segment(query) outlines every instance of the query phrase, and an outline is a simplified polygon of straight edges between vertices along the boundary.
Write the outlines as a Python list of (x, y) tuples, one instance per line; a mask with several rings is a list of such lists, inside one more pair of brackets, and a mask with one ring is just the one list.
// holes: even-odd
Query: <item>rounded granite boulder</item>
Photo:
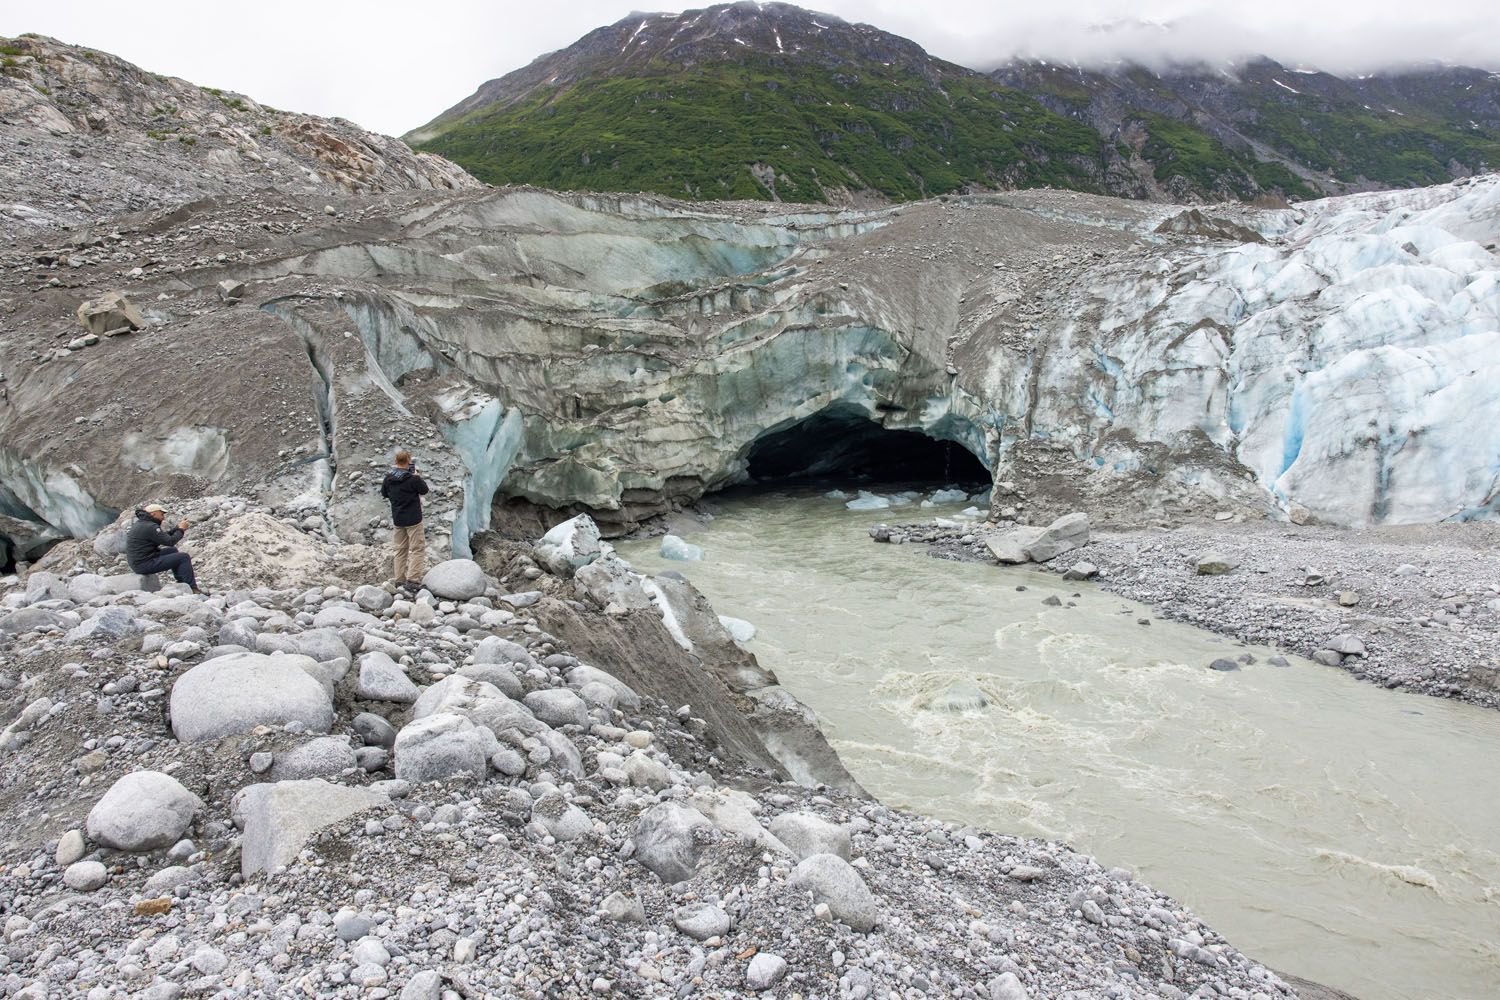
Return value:
[(161, 772), (148, 770), (130, 773), (118, 779), (93, 807), (87, 817), (85, 827), (88, 837), (97, 844), (123, 851), (142, 852), (171, 846), (184, 836), (202, 804), (199, 798), (170, 776)]
[(451, 559), (439, 563), (429, 569), (423, 578), (422, 585), (439, 598), (454, 600), (469, 600), (483, 595), (488, 587), (483, 569), (474, 561), (467, 559)]
[(299, 665), (305, 658), (242, 653), (213, 658), (188, 670), (174, 683), (169, 701), (172, 729), (178, 740), (185, 743), (249, 733), (258, 726), (285, 726), (296, 722), (307, 732), (324, 733), (330, 729), (334, 716), (333, 702), (326, 688)]

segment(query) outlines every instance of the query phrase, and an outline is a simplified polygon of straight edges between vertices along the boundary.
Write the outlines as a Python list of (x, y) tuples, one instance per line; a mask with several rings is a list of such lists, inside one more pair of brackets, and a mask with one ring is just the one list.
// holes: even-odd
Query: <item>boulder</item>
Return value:
[(241, 845), (241, 873), (247, 877), (260, 871), (272, 871), (291, 862), (315, 832), (365, 810), (386, 805), (389, 801), (384, 795), (367, 789), (346, 787), (315, 779), (250, 785), (241, 791), (234, 802), (235, 821), (243, 830)]
[(1063, 579), (1067, 581), (1081, 581), (1091, 579), (1098, 575), (1098, 566), (1084, 560), (1076, 563), (1063, 573)]
[(788, 884), (792, 889), (811, 893), (814, 902), (827, 904), (834, 918), (861, 932), (870, 932), (879, 920), (874, 898), (854, 867), (842, 858), (831, 854), (815, 854), (801, 861), (793, 871)]
[(145, 321), (139, 309), (120, 291), (111, 291), (83, 303), (77, 309), (77, 316), (80, 323), (89, 333), (99, 336), (138, 330), (144, 327)]
[(521, 699), (525, 693), (522, 684), (510, 665), (496, 663), (476, 663), (459, 668), (458, 675), (476, 680), (494, 686), (509, 699)]
[(673, 914), (673, 922), (677, 929), (689, 937), (701, 942), (714, 937), (721, 937), (729, 933), (731, 922), (729, 915), (719, 907), (707, 902), (690, 902), (676, 908)]
[(69, 889), (76, 892), (92, 892), (104, 886), (109, 880), (108, 869), (100, 862), (91, 860), (75, 862), (65, 869), (63, 875), (63, 883)]
[(599, 559), (578, 570), (575, 575), (575, 586), (580, 595), (587, 597), (602, 609), (645, 610), (653, 605), (644, 587), (642, 578), (633, 572), (625, 562), (611, 555)]
[(488, 636), (480, 641), (475, 649), (474, 658), (476, 664), (514, 664), (526, 669), (536, 666), (535, 660), (524, 646), (516, 642), (496, 636)]
[(228, 304), (234, 304), (244, 297), (246, 288), (244, 282), (233, 279), (224, 279), (217, 283), (217, 292), (220, 300)]
[(847, 861), (852, 857), (851, 837), (847, 829), (823, 819), (811, 813), (801, 812), (779, 814), (769, 825), (769, 832), (786, 846), (799, 861), (817, 854), (833, 854)]
[(746, 988), (754, 992), (759, 992), (768, 990), (777, 985), (788, 973), (788, 963), (776, 954), (761, 951), (752, 958), (746, 970)]
[(476, 726), (465, 716), (448, 713), (437, 713), (416, 720), (401, 729), (397, 735), (394, 747), (396, 777), (414, 784), (465, 776), (482, 781), (488, 773), (488, 758), (498, 745), (490, 730)]
[(483, 701), (497, 699), (507, 700), (499, 687), (461, 674), (456, 674), (438, 681), (421, 691), (413, 706), (412, 719), (418, 719), (441, 712), (457, 713), (461, 714)]
[(1025, 552), (1032, 561), (1045, 562), (1087, 544), (1090, 539), (1090, 523), (1086, 513), (1074, 512), (1059, 518), (1043, 529), (1025, 546)]
[(1211, 551), (1200, 554), (1195, 563), (1197, 575), (1226, 575), (1239, 566), (1238, 560), (1218, 552)]
[(361, 655), (356, 693), (361, 699), (410, 704), (417, 701), (421, 693), (416, 684), (411, 681), (402, 667), (383, 652), (369, 652)]
[(1323, 649), (1330, 650), (1345, 656), (1365, 656), (1367, 651), (1364, 641), (1358, 636), (1347, 634), (1343, 634), (1334, 637), (1323, 645)]
[(642, 703), (640, 697), (631, 687), (608, 672), (593, 666), (582, 664), (570, 668), (565, 676), (569, 686), (580, 690), (590, 684), (602, 684), (614, 691), (618, 705), (627, 709), (638, 709)]
[(140, 852), (168, 847), (182, 839), (202, 805), (201, 800), (169, 775), (156, 771), (137, 771), (119, 778), (90, 810), (84, 827), (89, 839), (103, 846), (123, 851)]
[(351, 657), (350, 651), (337, 630), (330, 628), (317, 628), (302, 633), (294, 637), (294, 652), (307, 656), (317, 662), (322, 662), (341, 659), (347, 662)]
[(354, 751), (350, 745), (347, 736), (329, 736), (312, 740), (299, 746), (276, 755), (270, 773), (272, 781), (299, 780), (317, 778), (332, 778), (357, 765)]
[(574, 840), (593, 832), (593, 823), (585, 812), (569, 802), (561, 794), (554, 792), (542, 796), (533, 804), (532, 819), (557, 841), (564, 842)]
[(1029, 545), (1040, 536), (1042, 529), (1027, 527), (1019, 527), (998, 535), (989, 536), (985, 541), (986, 547), (997, 561), (1003, 564), (1021, 564), (1031, 561), (1028, 552)]
[(454, 600), (469, 600), (483, 595), (487, 588), (487, 582), (483, 569), (471, 559), (453, 559), (440, 562), (428, 570), (422, 581), (424, 587), (439, 598)]
[(346, 627), (371, 628), (379, 625), (379, 620), (365, 611), (341, 605), (336, 605), (323, 608), (316, 613), (312, 623), (315, 628), (327, 628), (338, 629)]
[(95, 614), (67, 632), (65, 636), (66, 641), (77, 642), (92, 640), (112, 642), (138, 632), (140, 628), (132, 612), (127, 607), (112, 606), (99, 609)]
[(586, 728), (590, 725), (587, 705), (579, 695), (565, 688), (535, 691), (525, 696), (524, 703), (537, 719), (552, 726), (573, 725)]
[(713, 828), (711, 822), (696, 809), (670, 802), (657, 805), (643, 813), (637, 822), (634, 835), (635, 859), (652, 871), (666, 883), (675, 883), (687, 880), (695, 873), (700, 855), (699, 832)]
[(359, 607), (367, 612), (378, 613), (387, 610), (394, 602), (394, 596), (382, 588), (371, 585), (362, 585), (353, 592), (352, 598)]
[(334, 717), (332, 701), (327, 689), (298, 665), (301, 658), (244, 653), (218, 657), (199, 664), (180, 676), (170, 692), (170, 714), (173, 731), (179, 741), (190, 742), (248, 733), (259, 725), (280, 726), (296, 723), (311, 732), (328, 732)]
[(32, 631), (42, 631), (63, 627), (68, 621), (59, 614), (49, 610), (33, 607), (25, 607), (0, 616), (0, 634), (17, 635)]
[(357, 715), (353, 721), (353, 727), (365, 745), (389, 749), (394, 746), (397, 732), (389, 722), (380, 716), (368, 712)]
[(542, 538), (535, 548), (533, 554), (536, 560), (554, 574), (565, 578), (573, 576), (578, 569), (600, 558), (602, 551), (600, 532), (594, 521), (587, 515), (580, 514), (551, 528)]

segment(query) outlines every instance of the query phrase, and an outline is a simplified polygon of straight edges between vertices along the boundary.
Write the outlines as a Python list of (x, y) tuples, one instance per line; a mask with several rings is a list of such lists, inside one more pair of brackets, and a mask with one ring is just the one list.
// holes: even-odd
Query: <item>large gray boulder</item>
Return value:
[(43, 631), (64, 626), (69, 621), (61, 615), (46, 609), (34, 607), (25, 607), (0, 616), (0, 634), (18, 635), (35, 630)]
[(356, 756), (346, 736), (329, 736), (316, 739), (276, 755), (270, 773), (273, 781), (298, 780), (339, 776), (344, 770), (356, 767)]
[(483, 569), (471, 559), (453, 559), (440, 562), (428, 570), (421, 584), (439, 598), (455, 600), (469, 600), (483, 595), (488, 586)]
[(496, 636), (488, 636), (480, 641), (475, 650), (474, 657), (475, 664), (517, 664), (526, 670), (537, 665), (525, 646), (511, 640)]
[(857, 931), (866, 932), (872, 930), (878, 921), (878, 913), (874, 898), (854, 867), (842, 858), (831, 854), (815, 854), (801, 861), (793, 871), (788, 884), (792, 889), (811, 893), (814, 903), (826, 903), (834, 917)]
[(587, 705), (577, 693), (565, 688), (557, 688), (535, 691), (525, 696), (524, 703), (537, 719), (551, 726), (572, 725), (587, 728), (590, 724)]
[(616, 705), (628, 709), (638, 709), (641, 703), (639, 695), (628, 685), (611, 674), (599, 668), (584, 664), (580, 664), (568, 670), (566, 679), (569, 686), (580, 690), (589, 684), (594, 683), (605, 685), (616, 693)]
[(349, 648), (336, 630), (331, 628), (317, 628), (302, 633), (294, 637), (295, 652), (319, 662), (351, 659)]
[(791, 812), (778, 815), (769, 825), (769, 832), (783, 843), (799, 860), (818, 854), (831, 854), (850, 861), (852, 854), (851, 838), (847, 829), (823, 819), (811, 813), (801, 812)]
[(508, 698), (519, 700), (525, 695), (523, 685), (510, 665), (502, 663), (475, 663), (459, 668), (458, 675), (492, 685), (499, 690)]
[(388, 801), (384, 795), (367, 789), (346, 787), (315, 779), (251, 785), (240, 792), (234, 803), (235, 822), (243, 829), (241, 844), (241, 872), (246, 877), (262, 871), (273, 871), (294, 860), (310, 837), (319, 830), (366, 810), (386, 805)]
[(422, 690), (413, 707), (412, 716), (416, 720), (439, 712), (460, 713), (472, 708), (483, 701), (495, 699), (508, 700), (500, 689), (491, 684), (459, 674), (455, 674), (438, 681)]
[(1029, 546), (1040, 537), (1042, 529), (1027, 527), (1018, 527), (1006, 532), (986, 538), (985, 543), (992, 556), (1000, 563), (1013, 565), (1026, 563), (1032, 560), (1028, 553)]
[(175, 681), (170, 698), (170, 712), (173, 731), (180, 742), (191, 742), (247, 733), (262, 725), (281, 726), (296, 723), (309, 732), (327, 732), (333, 723), (334, 713), (331, 697), (322, 684), (299, 665), (303, 658), (244, 653), (213, 658), (190, 669)]
[(112, 642), (138, 632), (140, 627), (129, 608), (116, 606), (101, 608), (92, 616), (67, 632), (64, 638), (71, 643), (92, 640)]
[(491, 730), (475, 726), (467, 717), (449, 713), (439, 713), (412, 721), (398, 732), (394, 747), (396, 778), (414, 783), (420, 783), (465, 777), (481, 780), (487, 776), (489, 757), (499, 746)]
[(1090, 524), (1086, 513), (1076, 512), (1059, 518), (1043, 529), (1025, 547), (1026, 554), (1032, 561), (1045, 562), (1089, 543), (1090, 537)]
[(137, 771), (118, 779), (88, 813), (85, 826), (88, 837), (100, 845), (124, 851), (141, 852), (167, 847), (182, 839), (202, 805), (201, 800), (169, 775), (156, 771)]
[(589, 598), (601, 608), (614, 606), (628, 610), (645, 610), (652, 606), (651, 600), (644, 588), (642, 578), (631, 571), (628, 565), (618, 558), (611, 555), (599, 559), (577, 570), (574, 579), (576, 588), (580, 594)]
[(356, 693), (358, 698), (399, 703), (413, 703), (417, 701), (421, 693), (415, 683), (410, 680), (403, 668), (385, 653), (376, 651), (361, 655)]
[(643, 813), (637, 822), (634, 835), (635, 859), (668, 883), (675, 883), (687, 880), (695, 873), (701, 852), (699, 836), (712, 828), (711, 822), (696, 809), (670, 802), (657, 805)]

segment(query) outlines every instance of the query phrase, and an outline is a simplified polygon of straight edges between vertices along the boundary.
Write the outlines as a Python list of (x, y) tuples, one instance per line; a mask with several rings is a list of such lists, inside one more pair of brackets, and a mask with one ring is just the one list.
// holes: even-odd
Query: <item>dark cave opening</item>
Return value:
[(889, 429), (871, 419), (863, 409), (850, 405), (835, 405), (784, 429), (765, 434), (752, 444), (748, 455), (748, 474), (757, 482), (804, 480), (896, 483), (991, 484), (992, 476), (984, 464), (964, 446), (953, 441), (936, 439), (919, 431)]

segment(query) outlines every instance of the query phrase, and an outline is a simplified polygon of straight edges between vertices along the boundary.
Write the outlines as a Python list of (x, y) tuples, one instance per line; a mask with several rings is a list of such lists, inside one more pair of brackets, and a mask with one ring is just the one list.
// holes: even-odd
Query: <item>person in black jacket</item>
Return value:
[(397, 585), (413, 590), (418, 588), (425, 569), (425, 544), (421, 496), (429, 492), (428, 486), (416, 472), (414, 459), (407, 450), (396, 452), (393, 468), (386, 474), (381, 487), (381, 495), (390, 502), (394, 527), (394, 579)]
[(190, 556), (177, 550), (176, 546), (190, 526), (185, 518), (174, 528), (164, 530), (161, 526), (165, 519), (165, 509), (158, 504), (149, 504), (136, 511), (136, 518), (127, 532), (126, 547), (127, 562), (133, 572), (143, 575), (150, 575), (170, 570), (178, 582), (189, 584), (194, 593), (202, 593), (197, 584)]

